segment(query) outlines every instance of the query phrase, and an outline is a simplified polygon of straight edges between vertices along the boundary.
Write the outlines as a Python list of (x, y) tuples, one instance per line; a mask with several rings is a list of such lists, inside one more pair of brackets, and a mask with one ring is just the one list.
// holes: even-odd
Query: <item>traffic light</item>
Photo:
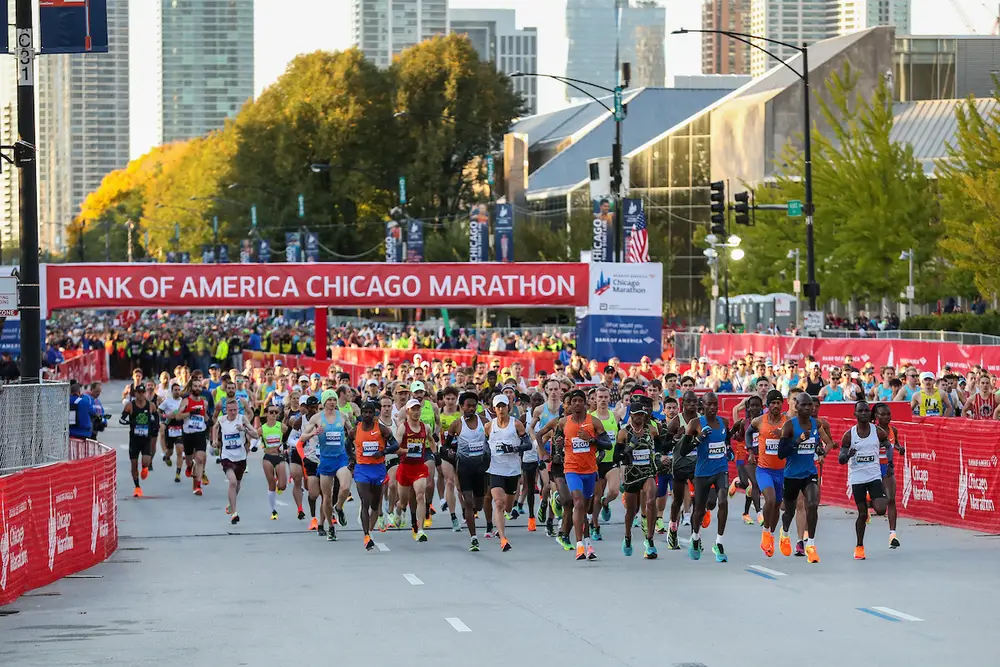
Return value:
[(725, 216), (726, 197), (725, 194), (725, 181), (718, 181), (710, 183), (711, 193), (710, 197), (711, 201), (711, 233), (724, 239), (726, 233)]
[(733, 208), (735, 212), (735, 224), (740, 225), (751, 225), (750, 212), (752, 209), (752, 192), (745, 191), (736, 193), (734, 195), (735, 204)]

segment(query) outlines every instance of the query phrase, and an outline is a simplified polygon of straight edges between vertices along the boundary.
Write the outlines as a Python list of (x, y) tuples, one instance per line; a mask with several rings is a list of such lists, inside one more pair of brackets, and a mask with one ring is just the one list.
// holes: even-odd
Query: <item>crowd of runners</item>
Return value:
[[(154, 380), (137, 369), (123, 392), (119, 422), (129, 428), (129, 455), (136, 498), (158, 458), (177, 484), (190, 480), (192, 494), (201, 496), (219, 469), (228, 494), (228, 521), (240, 522), (239, 499), (251, 459), (267, 492), (271, 520), (279, 520), (277, 497), (291, 489), (296, 520), (330, 542), (350, 523), (345, 503), (356, 498), (365, 549), (375, 549), (374, 533), (408, 529), (417, 543), (429, 540), (426, 529), (443, 520), (455, 532), (468, 531), (470, 552), (480, 550), (480, 537), (496, 539), (502, 552), (513, 549), (507, 527), (524, 520), (529, 534), (542, 531), (579, 560), (597, 559), (594, 543), (603, 540), (613, 512), (623, 512), (622, 553), (633, 555), (633, 530), (641, 531), (641, 552), (646, 559), (658, 558), (656, 535), (664, 535), (667, 550), (686, 548), (691, 559), (700, 560), (714, 517), (716, 534), (711, 549), (717, 562), (728, 561), (724, 539), (730, 499), (742, 490), (742, 522), (761, 527), (761, 548), (769, 558), (777, 550), (820, 562), (816, 544), (820, 475), (825, 458), (839, 448), (839, 457), (825, 465), (846, 464), (858, 511), (856, 559), (864, 559), (864, 533), (871, 514), (889, 514), (889, 546), (897, 549), (893, 456), (902, 452), (887, 405), (859, 398), (855, 406), (856, 425), (834, 443), (827, 420), (817, 417), (818, 400), (796, 385), (785, 394), (761, 376), (751, 394), (728, 415), (720, 415), (718, 394), (692, 392), (697, 378), (668, 375), (665, 380), (629, 377), (609, 364), (596, 386), (578, 386), (565, 374), (551, 374), (536, 384), (519, 375), (522, 369), (457, 368), (451, 363), (402, 363), (392, 369), (373, 366), (356, 386), (347, 373), (298, 375), (288, 367), (223, 369), (212, 363), (207, 374), (180, 366)], [(90, 419), (95, 404), (75, 388), (70, 420)], [(730, 462), (738, 473), (730, 479)]]

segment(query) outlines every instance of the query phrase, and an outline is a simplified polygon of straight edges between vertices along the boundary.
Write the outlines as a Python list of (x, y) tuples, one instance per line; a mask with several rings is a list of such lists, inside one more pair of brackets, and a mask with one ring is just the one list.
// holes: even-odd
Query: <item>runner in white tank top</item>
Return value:
[(235, 525), (239, 522), (237, 507), (237, 499), (243, 476), (246, 470), (249, 440), (259, 436), (245, 415), (238, 414), (237, 401), (228, 401), (226, 408), (226, 414), (218, 420), (213, 428), (213, 440), (216, 448), (221, 449), (221, 457), (222, 467), (229, 482), (228, 493), (229, 505), (226, 512), (231, 513), (231, 523)]
[(885, 430), (871, 423), (871, 410), (869, 404), (862, 400), (856, 404), (854, 412), (857, 424), (845, 433), (842, 438), (839, 463), (848, 465), (848, 476), (849, 492), (853, 495), (858, 512), (855, 524), (857, 540), (854, 556), (856, 560), (864, 560), (866, 556), (863, 543), (866, 525), (869, 518), (869, 502), (878, 515), (884, 515), (887, 508), (887, 500), (881, 475), (879, 452), (882, 445), (888, 446), (888, 437)]
[(531, 448), (532, 444), (523, 423), (511, 417), (509, 410), (509, 399), (503, 394), (497, 394), (493, 399), (493, 405), (497, 416), (484, 428), (489, 441), (491, 461), (488, 469), (497, 533), (500, 538), (502, 551), (509, 551), (511, 546), (505, 535), (505, 518), (513, 507), (521, 472), (521, 453)]

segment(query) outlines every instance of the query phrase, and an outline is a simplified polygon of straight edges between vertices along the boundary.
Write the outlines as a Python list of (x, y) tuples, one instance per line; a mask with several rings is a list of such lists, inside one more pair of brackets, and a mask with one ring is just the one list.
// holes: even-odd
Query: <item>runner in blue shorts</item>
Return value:
[(774, 555), (774, 533), (777, 527), (783, 494), (785, 462), (777, 456), (782, 431), (786, 418), (782, 411), (783, 397), (780, 391), (772, 390), (767, 394), (767, 413), (752, 420), (746, 434), (747, 442), (753, 443), (755, 438), (758, 444), (757, 448), (748, 448), (749, 461), (757, 463), (755, 478), (759, 492), (764, 499), (763, 514), (764, 518), (760, 547), (769, 558)]
[[(337, 536), (334, 527), (338, 521), (342, 527), (346, 525), (346, 516), (343, 510), (343, 504), (350, 490), (351, 478), (348, 455), (345, 445), (346, 433), (343, 413), (339, 410), (336, 391), (329, 389), (323, 392), (321, 399), (323, 410), (315, 415), (304, 430), (299, 440), (304, 443), (315, 435), (319, 435), (319, 462), (317, 470), (320, 480), (320, 488), (322, 499), (320, 514), (320, 531), (329, 520), (330, 530), (327, 536), (328, 541), (337, 541)], [(333, 516), (333, 497), (339, 491), (337, 518)]]

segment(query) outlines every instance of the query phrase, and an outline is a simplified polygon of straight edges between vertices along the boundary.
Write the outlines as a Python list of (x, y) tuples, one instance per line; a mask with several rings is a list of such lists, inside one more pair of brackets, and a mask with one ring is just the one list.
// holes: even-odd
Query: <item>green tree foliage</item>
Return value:
[[(817, 98), (820, 112), (831, 129), (827, 137), (813, 130), (813, 182), (814, 186), (816, 277), (822, 288), (822, 298), (861, 299), (897, 298), (908, 283), (907, 264), (899, 260), (902, 251), (914, 248), (918, 269), (917, 292), (928, 297), (940, 292), (939, 267), (933, 262), (941, 229), (937, 200), (920, 163), (914, 158), (911, 146), (889, 140), (893, 125), (891, 93), (883, 83), (869, 100), (856, 91), (857, 76), (847, 67), (827, 80), (828, 100)], [(734, 229), (742, 238), (746, 259), (731, 264), (732, 293), (790, 292), (795, 260), (786, 258), (789, 250), (799, 247), (802, 259), (802, 279), (805, 283), (805, 218), (788, 218), (784, 213), (758, 212), (756, 227)], [(756, 191), (757, 203), (784, 203), (790, 200), (804, 200), (804, 156), (788, 144), (781, 154), (775, 186)]]

